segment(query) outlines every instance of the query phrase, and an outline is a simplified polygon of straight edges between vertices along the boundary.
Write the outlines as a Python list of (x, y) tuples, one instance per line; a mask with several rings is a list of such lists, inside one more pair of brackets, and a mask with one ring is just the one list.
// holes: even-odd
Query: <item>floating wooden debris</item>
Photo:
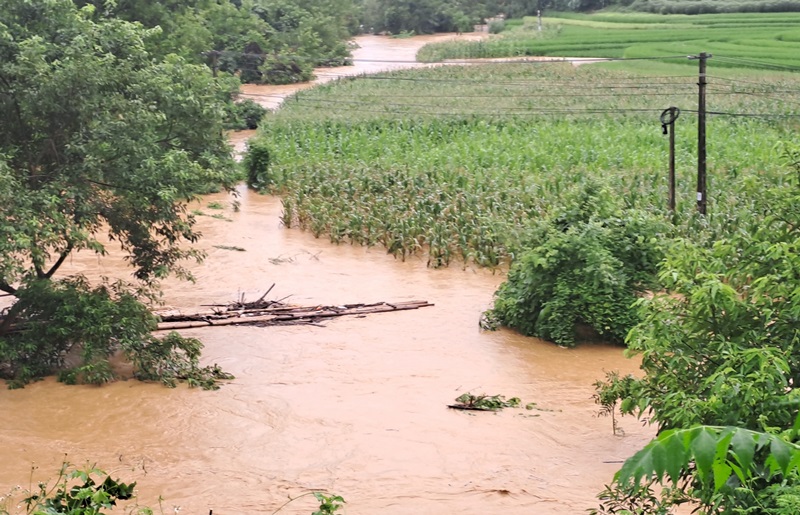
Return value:
[(214, 308), (208, 311), (185, 314), (173, 310), (156, 312), (162, 321), (158, 326), (158, 331), (215, 326), (240, 325), (253, 325), (260, 326), (283, 325), (316, 324), (327, 318), (346, 316), (365, 316), (369, 314), (418, 309), (434, 305), (425, 301), (383, 302), (368, 304), (349, 304), (337, 306), (294, 306), (285, 304), (280, 301), (266, 301), (263, 296), (258, 301), (251, 303), (239, 302), (224, 306), (210, 306)]

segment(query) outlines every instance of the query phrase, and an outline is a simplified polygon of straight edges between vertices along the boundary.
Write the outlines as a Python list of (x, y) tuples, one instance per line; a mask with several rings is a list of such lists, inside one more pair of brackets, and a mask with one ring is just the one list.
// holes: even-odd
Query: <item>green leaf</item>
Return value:
[(716, 452), (717, 446), (717, 440), (712, 434), (711, 430), (707, 428), (702, 427), (694, 430), (695, 436), (691, 439), (690, 448), (692, 453), (701, 479), (706, 480), (711, 472), (712, 466)]
[(745, 474), (751, 469), (757, 443), (751, 432), (740, 429), (735, 431), (731, 440), (731, 452), (734, 457)]
[(662, 441), (666, 451), (667, 461), (665, 467), (667, 473), (670, 479), (673, 483), (677, 483), (680, 477), (681, 470), (688, 465), (687, 450), (683, 443), (682, 439), (677, 433), (673, 432)]
[(788, 468), (792, 460), (792, 450), (789, 445), (778, 437), (773, 437), (770, 446), (770, 450), (771, 456), (784, 476), (787, 476)]

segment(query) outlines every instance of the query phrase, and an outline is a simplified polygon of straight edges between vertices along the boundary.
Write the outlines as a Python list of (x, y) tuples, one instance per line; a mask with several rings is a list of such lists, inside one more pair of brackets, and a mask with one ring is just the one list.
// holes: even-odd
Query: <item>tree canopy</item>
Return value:
[(195, 64), (208, 64), (227, 72), (238, 74), (243, 82), (264, 83), (288, 83), (309, 80), (314, 66), (344, 64), (350, 56), (347, 41), (358, 29), (358, 8), (353, 0), (298, 1), (288, 2), (281, 0), (203, 0), (156, 2), (149, 0), (134, 0), (110, 4), (105, 0), (75, 0), (80, 5), (93, 5), (95, 19), (114, 18), (141, 23), (144, 27), (161, 29), (149, 33), (145, 42), (151, 54), (162, 57), (174, 53)]
[[(93, 18), (94, 7), (77, 8), (70, 0), (7, 0), (0, 14), (0, 159), (0, 290), (23, 299), (42, 282), (49, 283), (71, 252), (86, 251), (105, 254), (105, 237), (122, 246), (136, 278), (148, 286), (171, 273), (182, 274), (181, 260), (199, 255), (184, 244), (197, 240), (193, 217), (187, 212), (186, 203), (211, 185), (230, 185), (236, 176), (222, 125), (228, 89), (203, 66), (190, 64), (175, 55), (156, 60), (147, 50), (145, 40), (154, 32), (120, 19)], [(1, 351), (14, 347), (9, 332), (25, 311), (26, 320), (42, 310), (25, 301), (12, 305), (0, 323), (0, 361), (9, 356)], [(24, 361), (33, 354), (27, 351), (16, 356)], [(112, 294), (106, 291), (106, 297), (117, 298), (124, 293)], [(64, 336), (66, 347), (75, 340)], [(12, 376), (18, 367), (10, 366)]]

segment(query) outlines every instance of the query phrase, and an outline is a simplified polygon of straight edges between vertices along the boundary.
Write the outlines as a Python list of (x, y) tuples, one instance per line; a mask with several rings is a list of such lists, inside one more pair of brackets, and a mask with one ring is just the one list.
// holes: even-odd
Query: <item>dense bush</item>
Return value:
[(489, 23), (488, 29), (490, 34), (499, 34), (505, 30), (505, 20), (494, 20)]
[(172, 334), (161, 340), (151, 335), (157, 321), (139, 297), (147, 292), (137, 291), (130, 285), (120, 282), (92, 287), (84, 278), (78, 277), (56, 281), (46, 280), (31, 281), (18, 289), (16, 302), (11, 308), (14, 312), (15, 326), (6, 328), (0, 337), (0, 377), (7, 379), (11, 387), (18, 387), (49, 374), (59, 372), (59, 379), (69, 384), (80, 383), (101, 384), (115, 378), (107, 359), (119, 350), (135, 365), (134, 374), (141, 379), (161, 381), (172, 387), (178, 381), (185, 380), (192, 386), (215, 388), (217, 380), (231, 377), (215, 367), (200, 367), (198, 363), (202, 346), (199, 341)]
[(246, 99), (239, 102), (231, 102), (226, 113), (226, 128), (234, 130), (256, 129), (267, 110), (259, 104), (250, 99)]
[(644, 287), (653, 282), (657, 264), (662, 256), (659, 244), (666, 225), (640, 212), (616, 210), (606, 191), (588, 183), (576, 196), (565, 203), (568, 208), (542, 222), (534, 232), (532, 249), (526, 251), (512, 265), (507, 280), (497, 291), (494, 307), (489, 317), (526, 335), (536, 336), (566, 346), (573, 346), (576, 341), (576, 330), (585, 325), (607, 341), (622, 342), (628, 331), (640, 320), (633, 305)]
[(259, 82), (282, 85), (287, 84), (291, 84), (310, 81), (313, 77), (313, 69), (314, 63), (310, 60), (299, 58), (293, 56), (277, 55), (265, 56), (264, 61), (260, 68), (261, 77)]
[(270, 186), (274, 182), (270, 174), (271, 152), (267, 142), (262, 139), (251, 139), (248, 143), (248, 150), (243, 160), (243, 165), (246, 172), (248, 186), (257, 189), (264, 189)]

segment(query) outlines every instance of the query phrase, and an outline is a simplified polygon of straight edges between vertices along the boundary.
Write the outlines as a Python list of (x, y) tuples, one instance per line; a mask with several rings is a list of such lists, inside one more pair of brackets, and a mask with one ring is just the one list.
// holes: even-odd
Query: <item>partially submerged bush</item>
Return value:
[(282, 85), (289, 84), (293, 84), (310, 81), (313, 77), (313, 63), (307, 59), (297, 58), (289, 56), (274, 54), (276, 55), (266, 55), (263, 63), (260, 69), (262, 75), (260, 82), (268, 84)]
[(243, 130), (247, 129), (252, 130), (257, 128), (261, 120), (268, 110), (251, 99), (246, 99), (238, 102), (231, 103), (226, 114), (226, 128), (233, 130)]
[(564, 204), (570, 207), (542, 222), (534, 232), (532, 248), (523, 253), (510, 269), (507, 280), (496, 292), (494, 308), (489, 314), (489, 318), (527, 335), (539, 337), (566, 346), (574, 346), (577, 338), (576, 332), (582, 326), (587, 326), (605, 340), (621, 343), (630, 329), (640, 320), (633, 304), (646, 285), (655, 279), (656, 266), (662, 256), (658, 238), (665, 226), (649, 215), (635, 210), (616, 211), (610, 198), (603, 190), (595, 185), (587, 185), (573, 199)]
[(4, 319), (15, 321), (13, 325), (4, 321), (0, 326), (0, 377), (7, 379), (11, 387), (19, 387), (46, 375), (59, 372), (59, 380), (69, 384), (82, 383), (101, 384), (115, 379), (108, 359), (119, 350), (134, 363), (134, 375), (143, 380), (159, 380), (172, 387), (179, 381), (208, 389), (217, 387), (216, 380), (231, 378), (217, 367), (199, 367), (200, 341), (173, 333), (160, 340), (150, 333), (157, 327), (157, 320), (141, 299), (149, 292), (134, 289), (124, 282), (106, 283), (93, 287), (81, 276), (56, 281), (50, 280), (32, 280), (17, 290), (18, 301), (10, 309)]
[(274, 182), (269, 173), (269, 169), (271, 162), (271, 152), (265, 140), (256, 138), (248, 141), (248, 150), (243, 160), (243, 165), (246, 171), (248, 186), (260, 190), (266, 188)]

